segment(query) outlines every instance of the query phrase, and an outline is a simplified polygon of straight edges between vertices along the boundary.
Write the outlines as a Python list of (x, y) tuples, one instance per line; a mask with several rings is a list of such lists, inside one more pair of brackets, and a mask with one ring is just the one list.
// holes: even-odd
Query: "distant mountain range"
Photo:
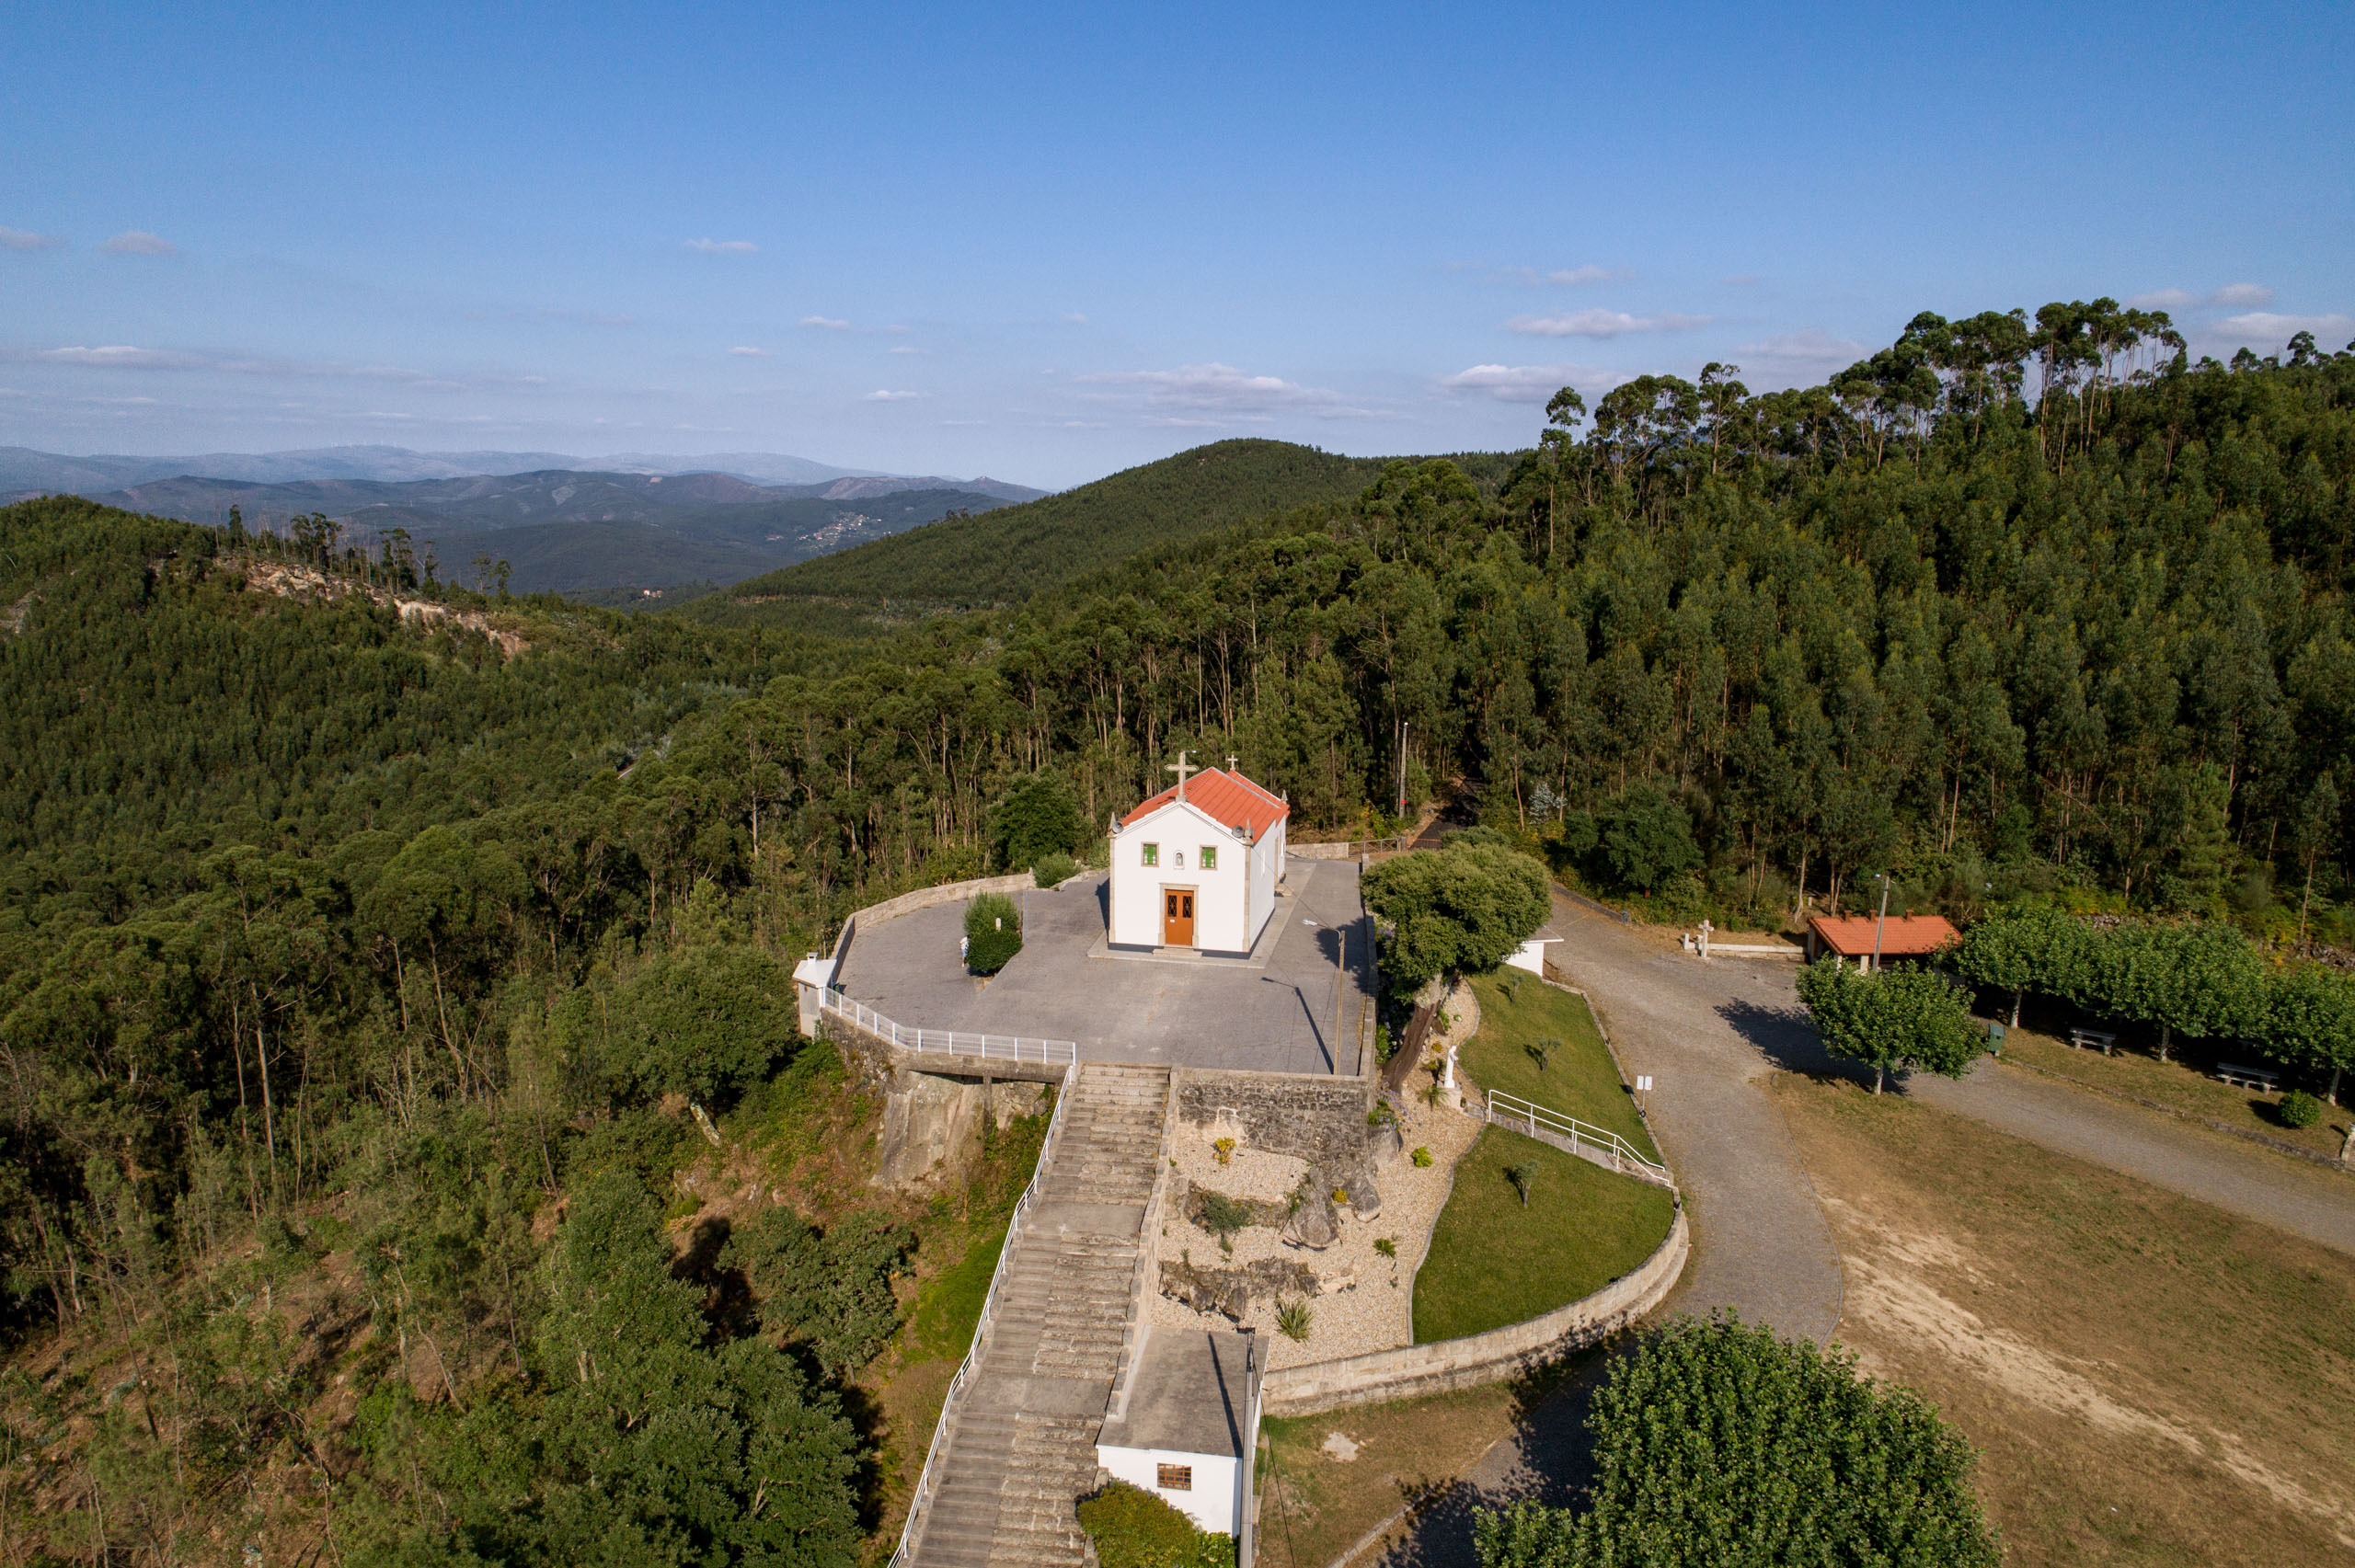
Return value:
[(1028, 500), (1048, 492), (984, 478), (967, 482), (936, 475), (906, 476), (839, 467), (788, 454), (741, 452), (692, 455), (627, 452), (590, 459), (551, 452), (487, 451), (429, 452), (391, 446), (340, 446), (266, 452), (151, 456), (104, 454), (72, 456), (17, 447), (0, 447), (0, 500), (26, 493), (96, 494), (185, 475), (279, 485), (315, 481), (406, 482), (561, 469), (662, 475), (720, 472), (760, 485), (814, 486), (844, 479), (886, 481), (895, 488), (963, 488), (1009, 500)]
[(886, 475), (851, 471), (778, 453), (727, 453), (692, 459), (628, 452), (593, 464), (561, 454), (483, 452), (428, 453), (390, 447), (343, 447), (294, 452), (183, 457), (69, 456), (0, 447), (0, 503), (25, 494), (68, 492), (133, 511), (222, 526), (235, 507), (248, 528), (281, 529), (291, 517), (319, 511), (346, 525), (346, 540), (374, 553), (394, 529), (405, 530), (420, 556), (430, 543), (446, 575), (466, 575), (477, 555), (509, 563), (515, 591), (557, 591), (616, 602), (635, 591), (732, 582), (953, 515), (977, 513), (1047, 493), (998, 480)]

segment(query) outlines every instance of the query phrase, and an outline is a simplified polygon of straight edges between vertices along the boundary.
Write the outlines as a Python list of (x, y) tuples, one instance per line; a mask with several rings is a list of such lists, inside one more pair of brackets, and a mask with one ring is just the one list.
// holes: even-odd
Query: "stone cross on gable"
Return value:
[(1235, 771), (1238, 759), (1235, 754), (1228, 754), (1226, 760), (1228, 770), (1231, 773)]
[(1174, 764), (1166, 766), (1164, 771), (1174, 773), (1178, 776), (1177, 799), (1183, 802), (1186, 798), (1185, 784), (1187, 777), (1191, 773), (1202, 771), (1189, 765), (1187, 760), (1188, 752), (1182, 750), (1178, 754), (1178, 761)]

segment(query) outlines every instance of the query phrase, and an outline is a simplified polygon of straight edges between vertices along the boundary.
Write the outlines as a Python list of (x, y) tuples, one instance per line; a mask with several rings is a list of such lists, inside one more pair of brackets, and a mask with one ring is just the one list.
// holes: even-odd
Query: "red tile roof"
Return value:
[(1959, 932), (1944, 918), (1934, 916), (1890, 917), (1883, 927), (1876, 915), (1834, 917), (1810, 916), (1809, 925), (1834, 953), (1848, 956), (1870, 956), (1875, 950), (1877, 928), (1879, 933), (1879, 950), (1885, 957), (1924, 956), (1959, 939)]
[[(1210, 768), (1188, 775), (1185, 786), (1187, 802), (1231, 829), (1247, 828), (1250, 841), (1257, 843), (1275, 823), (1288, 817), (1289, 805), (1236, 772)], [(1177, 799), (1175, 785), (1144, 801), (1120, 821), (1125, 829)]]

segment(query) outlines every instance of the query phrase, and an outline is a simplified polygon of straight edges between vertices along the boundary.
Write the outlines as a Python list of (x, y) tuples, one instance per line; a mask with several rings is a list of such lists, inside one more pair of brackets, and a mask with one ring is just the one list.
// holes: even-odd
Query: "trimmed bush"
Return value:
[(2277, 1114), (2284, 1126), (2298, 1129), (2312, 1127), (2320, 1120), (2323, 1109), (2321, 1101), (2315, 1096), (2303, 1091), (2292, 1090), (2284, 1094), (2276, 1107)]
[(1063, 853), (1052, 853), (1040, 859), (1032, 868), (1035, 884), (1041, 888), (1051, 888), (1076, 875), (1079, 870), (1078, 863), (1071, 856)]
[(971, 973), (994, 976), (1021, 949), (1022, 938), (1019, 910), (1012, 899), (1002, 894), (982, 893), (969, 901), (964, 924), (967, 940), (966, 963)]
[(1102, 1568), (1235, 1568), (1236, 1552), (1234, 1537), (1201, 1531), (1187, 1516), (1157, 1495), (1127, 1482), (1115, 1481), (1076, 1505), (1077, 1520), (1091, 1538)]

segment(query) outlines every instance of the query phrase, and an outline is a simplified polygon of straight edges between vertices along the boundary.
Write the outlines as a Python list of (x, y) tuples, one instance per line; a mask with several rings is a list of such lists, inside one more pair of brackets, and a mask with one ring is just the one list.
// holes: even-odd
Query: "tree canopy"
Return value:
[(1913, 1391), (1858, 1376), (1853, 1356), (1780, 1338), (1769, 1330), (1722, 1318), (1676, 1321), (1612, 1368), (1587, 1421), (1594, 1440), (1594, 1480), (1582, 1509), (1553, 1508), (1527, 1501), (1476, 1516), (1476, 1541), (1480, 1568), (1683, 1568), (1873, 1563), (1900, 1568), (1994, 1568), (2002, 1554), (1970, 1484), (1971, 1448)]
[(1437, 849), (1398, 855), (1368, 870), (1361, 880), (1364, 901), (1387, 926), (1382, 950), (1381, 971), (1400, 989), (1411, 990), (1442, 972), (1480, 972), (1495, 967), (1544, 923), (1550, 910), (1549, 881), (1542, 864), (1499, 842), (1465, 836)]

